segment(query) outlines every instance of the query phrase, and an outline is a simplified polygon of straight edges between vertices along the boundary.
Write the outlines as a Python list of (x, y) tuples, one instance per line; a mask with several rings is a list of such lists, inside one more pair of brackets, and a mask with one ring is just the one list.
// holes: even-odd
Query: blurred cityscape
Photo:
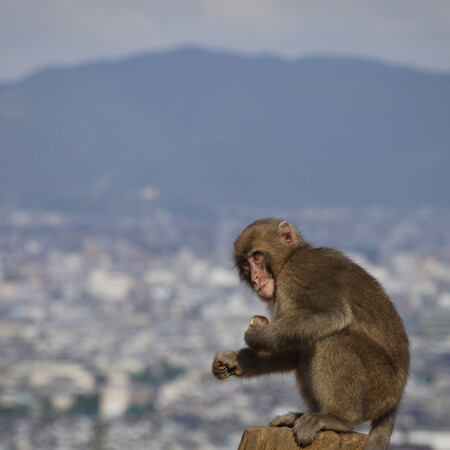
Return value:
[[(117, 214), (83, 214), (27, 211), (3, 208), (0, 215), (0, 450), (86, 449), (90, 450), (141, 449), (236, 449), (245, 426), (266, 424), (277, 414), (302, 408), (292, 376), (273, 376), (247, 381), (234, 378), (221, 383), (209, 373), (214, 353), (243, 347), (243, 335), (252, 314), (266, 314), (263, 303), (240, 285), (231, 261), (232, 242), (242, 228), (257, 217), (223, 211), (219, 218), (195, 219), (179, 216), (156, 206), (140, 212)], [(280, 215), (293, 221), (312, 244), (332, 246), (345, 252), (379, 279), (391, 296), (406, 324), (412, 347), (412, 371), (393, 439), (394, 444), (416, 444), (439, 450), (450, 449), (450, 210), (420, 210), (414, 211), (306, 209), (295, 211), (280, 211)]]

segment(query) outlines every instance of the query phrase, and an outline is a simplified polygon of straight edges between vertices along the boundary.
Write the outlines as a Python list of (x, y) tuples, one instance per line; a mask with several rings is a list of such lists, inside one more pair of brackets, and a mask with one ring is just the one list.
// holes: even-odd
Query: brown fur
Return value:
[[(213, 375), (222, 380), (237, 371), (243, 378), (278, 372), (295, 371), (300, 391), (309, 411), (305, 413), (292, 413), (277, 417), (271, 422), (271, 426), (292, 426), (297, 443), (302, 446), (310, 445), (318, 430), (350, 431), (362, 421), (371, 420), (371, 428), (366, 449), (387, 449), (397, 410), (407, 378), (409, 365), (408, 340), (401, 320), (394, 306), (378, 282), (363, 269), (338, 251), (310, 246), (293, 226), (279, 219), (262, 219), (248, 226), (235, 241), (234, 258), (243, 280), (254, 288), (248, 275), (242, 273), (243, 262), (255, 251), (263, 253), (265, 267), (273, 278), (275, 287), (271, 298), (262, 298), (267, 304), (273, 320), (268, 324), (256, 323), (247, 330), (245, 338), (248, 347), (236, 352), (220, 352), (213, 361)], [(218, 365), (217, 360), (225, 364), (226, 369)]]

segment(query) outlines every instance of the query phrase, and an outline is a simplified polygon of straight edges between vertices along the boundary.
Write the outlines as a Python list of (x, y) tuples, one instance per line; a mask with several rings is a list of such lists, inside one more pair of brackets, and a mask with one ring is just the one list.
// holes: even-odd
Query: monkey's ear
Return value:
[(284, 221), (279, 224), (277, 232), (280, 239), (285, 245), (295, 247), (299, 242), (299, 236), (297, 231), (294, 226), (292, 226), (288, 221)]

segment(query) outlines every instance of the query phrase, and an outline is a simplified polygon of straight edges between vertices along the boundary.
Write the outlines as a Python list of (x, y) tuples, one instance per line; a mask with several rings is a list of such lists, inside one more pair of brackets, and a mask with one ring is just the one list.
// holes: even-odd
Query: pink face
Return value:
[(267, 271), (265, 258), (263, 253), (255, 250), (241, 265), (243, 270), (249, 273), (249, 279), (254, 290), (260, 297), (268, 299), (273, 297), (275, 287), (274, 280), (270, 273)]

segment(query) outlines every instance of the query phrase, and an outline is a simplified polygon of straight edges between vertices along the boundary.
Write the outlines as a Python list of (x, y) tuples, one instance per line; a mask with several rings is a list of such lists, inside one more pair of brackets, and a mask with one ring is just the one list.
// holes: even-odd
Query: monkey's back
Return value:
[[(343, 407), (349, 411), (358, 404), (363, 405), (364, 411), (360, 411), (367, 421), (386, 413), (397, 404), (402, 395), (408, 374), (409, 362), (408, 340), (401, 320), (393, 304), (381, 286), (371, 275), (340, 252), (331, 249), (306, 246), (295, 250), (279, 277), (280, 288), (285, 298), (294, 292), (298, 293), (290, 307), (312, 312), (350, 310), (350, 322), (342, 329), (316, 341), (311, 352), (311, 359), (301, 361), (298, 371), (299, 382), (303, 396), (312, 405), (321, 404), (324, 396), (339, 399), (336, 404), (341, 410)], [(339, 391), (345, 385), (346, 399), (342, 398)], [(304, 378), (304, 373), (313, 373), (315, 376)], [(305, 321), (298, 326), (308, 326)], [(314, 380), (312, 386), (308, 380)], [(328, 386), (326, 392), (324, 386)], [(289, 280), (285, 279), (288, 274)]]
[[(321, 247), (304, 246), (295, 250), (287, 263), (287, 267), (282, 272), (290, 275), (289, 283), (292, 287), (291, 292), (301, 292), (294, 301), (298, 302), (299, 308), (304, 306), (317, 310), (343, 307), (347, 306), (351, 309), (352, 319), (350, 325), (346, 328), (346, 332), (350, 331), (366, 341), (370, 341), (371, 346), (380, 346), (382, 352), (386, 352), (395, 367), (405, 373), (405, 379), (409, 365), (409, 345), (402, 321), (394, 305), (378, 281), (365, 270), (339, 251)], [(283, 275), (278, 281), (283, 284)]]

